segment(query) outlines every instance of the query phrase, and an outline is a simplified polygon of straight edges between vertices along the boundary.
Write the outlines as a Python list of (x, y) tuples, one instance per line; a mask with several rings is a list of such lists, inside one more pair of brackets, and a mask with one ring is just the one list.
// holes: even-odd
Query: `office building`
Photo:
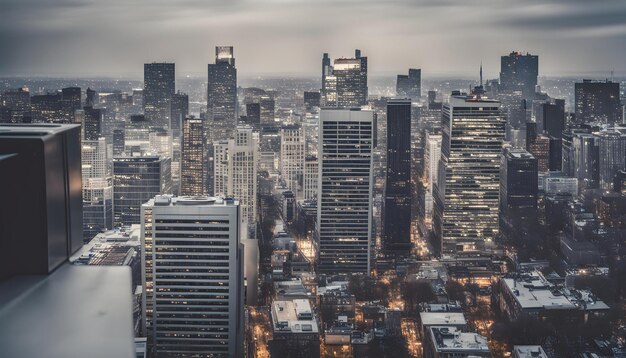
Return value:
[(82, 139), (90, 141), (98, 140), (103, 135), (102, 126), (103, 114), (103, 110), (91, 107), (83, 107), (84, 115), (82, 126), (83, 134)]
[(527, 151), (534, 156), (537, 161), (538, 165), (538, 171), (543, 172), (547, 172), (550, 168), (550, 154), (551, 142), (550, 138), (544, 135), (538, 135), (533, 138), (527, 134)]
[(544, 103), (541, 105), (542, 119), (543, 123), (542, 125), (543, 131), (547, 136), (561, 139), (562, 133), (565, 129), (565, 100), (561, 99), (557, 99), (552, 103)]
[(305, 159), (305, 142), (304, 129), (299, 125), (292, 125), (290, 126), (282, 126), (281, 131), (280, 170), (281, 179), (285, 184), (286, 188), (290, 190), (294, 193), (297, 200), (303, 199), (303, 175)]
[(418, 100), (421, 96), (421, 69), (409, 69), (408, 75), (397, 75), (396, 88), (396, 96), (403, 96), (409, 98), (413, 100)]
[(311, 111), (316, 108), (319, 108), (321, 105), (321, 101), (320, 92), (318, 91), (305, 91), (303, 96), (304, 104), (306, 111)]
[(206, 195), (207, 185), (206, 186), (207, 170), (207, 163), (205, 155), (205, 142), (203, 121), (192, 117), (184, 118), (182, 129), (181, 162), (181, 173), (180, 177), (181, 181), (180, 191), (180, 195), (187, 196), (199, 196)]
[(62, 98), (61, 100), (62, 114), (66, 123), (78, 123), (76, 120), (76, 112), (82, 108), (82, 97), (81, 88), (77, 87), (69, 87), (61, 89), (61, 94)]
[(143, 108), (146, 119), (153, 127), (169, 128), (170, 124), (172, 96), (175, 94), (175, 63), (150, 63), (144, 65), (144, 79), (143, 102)]
[(263, 125), (273, 125), (275, 122), (274, 118), (275, 116), (275, 101), (273, 97), (267, 96), (262, 96), (259, 98), (260, 114), (260, 123)]
[(512, 353), (512, 358), (549, 358), (549, 357), (540, 345), (514, 345)]
[(246, 123), (250, 125), (255, 127), (259, 127), (261, 124), (261, 111), (260, 104), (258, 103), (250, 103), (246, 104)]
[(82, 183), (83, 213), (83, 233), (84, 241), (88, 242), (97, 234), (108, 229), (113, 229), (113, 189), (109, 172), (109, 163), (107, 153), (106, 139), (102, 137), (97, 140), (83, 140), (81, 151)]
[(506, 56), (501, 56), (501, 60), (500, 83), (499, 90), (505, 92), (521, 92), (521, 98), (530, 101), (535, 97), (535, 89), (537, 85), (538, 69), (538, 56), (514, 51)]
[(498, 101), (481, 98), (477, 96), (466, 96), (454, 94), (443, 108), (442, 123), (442, 137), (441, 160), (439, 166), (438, 181), (434, 188), (434, 211), (433, 226), (435, 234), (441, 242), (442, 254), (453, 254), (468, 251), (482, 251), (488, 249), (493, 244), (493, 240), (498, 233), (500, 170), (500, 159), (505, 130), (505, 121)]
[(500, 184), (500, 205), (501, 215), (509, 218), (524, 219), (535, 217), (537, 208), (538, 180), (538, 161), (532, 154), (522, 149), (510, 148), (505, 148), (502, 156), (500, 170), (501, 183)]
[(114, 227), (141, 223), (141, 205), (155, 196), (159, 194), (171, 193), (171, 175), (170, 158), (154, 156), (139, 156), (135, 157), (119, 157), (113, 159)]
[(356, 272), (369, 273), (371, 268), (370, 260), (372, 201), (372, 151), (374, 143), (374, 112), (368, 110), (350, 109), (322, 109), (320, 115), (319, 135), (320, 141), (318, 158), (319, 162), (319, 178), (318, 184), (319, 196), (317, 216), (317, 233), (319, 245), (319, 256), (318, 267), (320, 271), (337, 273)]
[(611, 190), (615, 176), (619, 170), (626, 169), (626, 128), (608, 128), (597, 133), (598, 141), (599, 161), (598, 165), (599, 177), (599, 188), (606, 190)]
[(573, 137), (573, 166), (575, 175), (578, 179), (581, 188), (598, 188), (599, 182), (599, 142), (598, 137), (591, 133), (576, 133)]
[(188, 95), (179, 91), (172, 96), (171, 111), (170, 131), (172, 146), (172, 163), (171, 167), (172, 175), (172, 193), (177, 196), (180, 193), (181, 157), (181, 145), (183, 121), (188, 117), (189, 111), (189, 102)]
[(312, 200), (317, 202), (318, 198), (318, 171), (319, 165), (317, 157), (307, 156), (304, 163), (303, 194), (303, 200)]
[(383, 226), (382, 239), (385, 252), (407, 255), (411, 247), (411, 123), (411, 99), (389, 99), (387, 103), (387, 153), (386, 178), (383, 213)]
[(598, 122), (608, 124), (614, 124), (621, 123), (622, 119), (622, 113), (620, 101), (620, 87), (619, 82), (583, 80), (583, 82), (579, 82), (575, 84), (575, 119), (577, 123), (587, 123)]
[(243, 245), (240, 240), (238, 201), (207, 197), (175, 197), (168, 195), (158, 195), (141, 206), (142, 274), (144, 293), (142, 300), (142, 309), (145, 314), (142, 328), (148, 339), (149, 350), (157, 357), (186, 356), (221, 357), (239, 357), (243, 355), (244, 307)]
[(0, 95), (0, 108), (3, 107), (7, 110), (6, 115), (0, 118), (0, 122), (9, 123), (28, 123), (31, 119), (31, 100), (29, 88), (23, 87), (13, 90), (8, 90)]
[(213, 177), (216, 196), (234, 197), (239, 201), (241, 209), (241, 217), (247, 225), (253, 226), (256, 222), (257, 198), (257, 175), (259, 158), (258, 135), (250, 126), (239, 126), (235, 129), (234, 137), (226, 141), (220, 141), (213, 144), (215, 156)]
[(341, 58), (335, 59), (332, 66), (330, 66), (330, 60), (327, 54), (324, 54), (323, 62), (322, 89), (322, 94), (324, 98), (324, 106), (329, 107), (338, 107), (342, 108), (357, 107), (367, 104), (368, 96), (367, 73), (367, 57), (362, 57), (359, 49), (356, 49), (354, 58)]
[[(234, 51), (232, 46), (216, 46), (215, 51), (215, 63), (208, 66), (207, 105), (207, 116), (210, 121), (225, 122), (224, 124), (232, 129), (235, 127), (237, 118), (237, 71), (235, 65)], [(226, 138), (214, 138), (217, 140)]]
[(424, 155), (424, 164), (423, 177), (425, 180), (424, 205), (424, 221), (427, 227), (432, 227), (433, 202), (433, 189), (437, 182), (438, 178), (438, 171), (441, 154), (441, 150), (442, 138), (441, 134), (434, 134), (427, 131), (425, 142), (426, 143)]

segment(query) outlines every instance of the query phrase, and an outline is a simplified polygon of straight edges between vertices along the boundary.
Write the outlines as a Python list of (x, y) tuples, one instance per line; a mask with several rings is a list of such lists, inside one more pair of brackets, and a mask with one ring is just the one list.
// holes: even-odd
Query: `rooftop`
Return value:
[(157, 195), (147, 203), (148, 207), (152, 205), (157, 206), (187, 206), (200, 205), (225, 206), (238, 205), (238, 201), (231, 198), (227, 198), (203, 196), (180, 196), (180, 197), (169, 195)]
[(421, 312), (420, 315), (421, 321), (423, 326), (442, 326), (451, 325), (455, 326), (460, 325), (465, 325), (466, 321), (463, 312)]
[(541, 346), (537, 345), (516, 345), (513, 349), (513, 358), (549, 358), (545, 352)]
[(274, 301), (272, 305), (272, 321), (274, 331), (297, 333), (318, 333), (317, 323), (311, 309), (310, 302), (306, 299), (295, 299), (290, 301)]
[(468, 354), (482, 353), (487, 354), (490, 352), (488, 346), (486, 338), (476, 333), (465, 332), (453, 327), (449, 327), (435, 326), (428, 329), (437, 352), (462, 352)]

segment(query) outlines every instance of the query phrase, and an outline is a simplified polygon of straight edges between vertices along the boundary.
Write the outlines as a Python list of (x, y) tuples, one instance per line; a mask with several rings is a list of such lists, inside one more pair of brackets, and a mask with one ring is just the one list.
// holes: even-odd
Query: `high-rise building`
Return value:
[(505, 120), (498, 101), (481, 98), (477, 96), (466, 96), (453, 94), (443, 108), (442, 119), (442, 137), (441, 160), (439, 166), (438, 182), (434, 187), (434, 214), (433, 227), (436, 235), (441, 241), (442, 254), (453, 254), (469, 251), (482, 251), (490, 247), (499, 229), (500, 156), (505, 133)]
[(538, 64), (539, 60), (537, 55), (524, 54), (520, 52), (511, 52), (508, 56), (501, 56), (500, 86), (499, 90), (507, 92), (521, 91), (521, 99), (532, 100), (535, 94), (535, 89), (537, 85), (538, 71)]
[(85, 242), (89, 241), (97, 234), (108, 229), (113, 229), (113, 190), (109, 170), (109, 163), (107, 155), (107, 147), (105, 138), (102, 137), (96, 140), (83, 140), (81, 151), (82, 183), (83, 211), (83, 234)]
[(188, 95), (180, 92), (178, 92), (172, 96), (171, 112), (170, 131), (172, 140), (172, 163), (171, 167), (172, 173), (172, 186), (173, 194), (177, 196), (180, 192), (181, 158), (181, 142), (183, 121), (188, 117), (189, 111), (189, 102)]
[(565, 128), (565, 100), (561, 99), (555, 99), (553, 103), (545, 103), (541, 105), (542, 109), (543, 125), (542, 124), (543, 132), (549, 136), (560, 139), (562, 137), (562, 133)]
[(250, 103), (246, 104), (246, 110), (247, 124), (258, 127), (261, 123), (261, 112), (260, 103)]
[(551, 143), (550, 138), (544, 135), (538, 135), (529, 141), (528, 140), (527, 151), (537, 160), (538, 166), (538, 172), (547, 172), (550, 168), (550, 153)]
[(271, 125), (275, 123), (274, 119), (275, 113), (275, 101), (272, 97), (268, 96), (262, 96), (259, 98), (260, 112), (260, 121), (262, 125)]
[(8, 112), (6, 118), (0, 118), (0, 122), (11, 123), (26, 123), (31, 120), (31, 101), (29, 89), (24, 87), (13, 90), (4, 91), (0, 97), (0, 107), (4, 107)]
[(175, 93), (175, 63), (150, 63), (144, 65), (144, 74), (143, 107), (146, 120), (150, 122), (152, 126), (164, 128), (169, 128), (170, 122), (172, 97)]
[(239, 201), (241, 209), (241, 216), (247, 225), (253, 225), (256, 221), (257, 199), (257, 176), (259, 156), (258, 141), (258, 133), (254, 132), (252, 128), (248, 126), (238, 126), (235, 130), (233, 137), (227, 141), (223, 141), (215, 142), (213, 146), (215, 155), (214, 170), (213, 174), (215, 182), (214, 185), (216, 195), (235, 198)]
[(238, 120), (237, 83), (237, 70), (235, 66), (234, 50), (232, 46), (216, 46), (215, 51), (215, 63), (208, 65), (207, 100), (206, 129), (207, 146), (208, 176), (207, 180), (208, 192), (210, 195), (216, 193), (213, 187), (214, 180), (213, 177), (214, 167), (213, 142), (223, 140), (230, 138)]
[[(215, 63), (208, 66), (207, 105), (207, 116), (210, 121), (226, 122), (225, 125), (231, 128), (235, 128), (237, 117), (237, 71), (235, 65), (234, 51), (232, 46), (216, 46), (215, 51)], [(224, 138), (215, 138), (215, 140), (226, 139)]]
[(240, 239), (238, 202), (230, 199), (203, 197), (174, 197), (160, 194), (141, 206), (142, 276), (143, 285), (142, 308), (144, 315), (142, 329), (148, 340), (149, 349), (157, 357), (187, 356), (218, 357), (238, 357), (243, 355), (244, 315), (244, 303), (243, 246)]
[(411, 121), (411, 99), (389, 99), (387, 103), (387, 167), (383, 212), (383, 227), (382, 238), (384, 250), (390, 253), (408, 254), (411, 248)]
[(532, 156), (532, 154), (522, 149), (514, 148), (505, 148), (502, 156), (500, 168), (500, 205), (501, 215), (508, 217), (521, 218), (532, 218), (536, 213), (537, 208), (538, 174), (537, 159)]
[(299, 125), (291, 125), (289, 126), (282, 126), (281, 131), (280, 170), (281, 179), (285, 182), (286, 187), (294, 193), (297, 201), (303, 198), (303, 175), (305, 159), (305, 142), (304, 129)]
[(599, 152), (599, 180), (600, 188), (606, 190), (611, 190), (613, 186), (614, 178), (620, 170), (626, 169), (626, 128), (621, 128), (621, 132), (618, 128), (609, 128), (597, 133)]
[(405, 96), (411, 99), (416, 100), (421, 97), (421, 69), (409, 69), (408, 75), (397, 75), (396, 90), (396, 94), (399, 96)]
[(362, 57), (359, 49), (356, 49), (354, 58), (336, 58), (331, 68), (330, 61), (327, 54), (324, 54), (323, 63), (323, 71), (322, 82), (324, 102), (324, 106), (345, 108), (361, 106), (367, 104), (368, 96), (367, 73), (367, 57)]
[(150, 156), (140, 156), (136, 157), (121, 157), (113, 159), (114, 226), (121, 226), (141, 223), (141, 218), (140, 213), (142, 204), (159, 194), (171, 193), (171, 159), (166, 157)]
[(318, 171), (319, 165), (317, 157), (308, 156), (305, 158), (304, 169), (304, 177), (303, 181), (304, 189), (304, 200), (309, 200), (318, 201)]
[(617, 82), (606, 81), (604, 82), (588, 80), (584, 80), (575, 84), (575, 119), (577, 123), (586, 123), (597, 122), (609, 124), (614, 124), (621, 123), (622, 117), (622, 113), (620, 101), (620, 84)]
[(77, 87), (69, 87), (61, 89), (62, 99), (62, 103), (61, 103), (63, 115), (66, 123), (77, 123), (75, 115), (76, 111), (82, 109), (82, 97), (81, 88)]
[(427, 227), (431, 227), (432, 223), (433, 203), (433, 187), (436, 185), (438, 177), (438, 170), (441, 154), (441, 150), (442, 138), (441, 134), (432, 134), (428, 132), (426, 134), (424, 158), (424, 173), (423, 177), (426, 181), (426, 186), (424, 196), (424, 220)]
[(207, 170), (206, 168), (207, 164), (205, 156), (205, 142), (203, 121), (192, 117), (184, 118), (182, 131), (181, 160), (181, 180), (180, 195), (189, 196), (201, 196), (206, 194), (207, 187), (206, 184)]
[(319, 136), (320, 140), (319, 151), (319, 179), (318, 183), (319, 197), (317, 215), (317, 233), (319, 244), (319, 257), (318, 266), (320, 271), (337, 273), (356, 272), (369, 273), (371, 268), (370, 257), (371, 242), (372, 190), (372, 152), (374, 144), (374, 112), (369, 110), (351, 109), (322, 109), (320, 115)]
[(307, 111), (311, 111), (315, 108), (319, 108), (321, 104), (321, 101), (320, 92), (316, 91), (305, 91), (303, 97), (305, 108)]
[(87, 140), (91, 141), (98, 140), (103, 134), (102, 130), (103, 110), (91, 107), (83, 107), (84, 114), (83, 125), (83, 140)]
[(591, 133), (576, 133), (573, 137), (572, 145), (573, 149), (573, 167), (575, 175), (578, 179), (580, 188), (597, 188), (599, 184), (599, 154), (598, 137)]

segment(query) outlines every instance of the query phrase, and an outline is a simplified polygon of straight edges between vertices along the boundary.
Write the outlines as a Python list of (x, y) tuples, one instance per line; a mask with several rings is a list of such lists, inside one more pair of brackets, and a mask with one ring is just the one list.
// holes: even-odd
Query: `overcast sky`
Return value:
[(369, 59), (371, 75), (405, 72), (408, 67), (420, 67), (424, 77), (443, 75), (475, 76), (482, 60), (487, 77), (495, 77), (499, 69), (499, 56), (514, 50), (527, 51), (540, 56), (540, 75), (596, 74), (606, 78), (611, 70), (622, 75), (626, 74), (626, 0), (238, 0), (0, 0), (0, 76), (27, 75), (70, 76), (109, 76), (142, 77), (144, 62), (171, 61), (176, 63), (177, 77), (203, 75), (206, 71), (206, 64), (213, 60), (215, 45), (234, 45), (238, 70), (242, 75), (269, 74), (317, 75), (320, 71), (322, 52), (330, 52), (331, 58), (352, 56), (354, 48), (360, 48)]

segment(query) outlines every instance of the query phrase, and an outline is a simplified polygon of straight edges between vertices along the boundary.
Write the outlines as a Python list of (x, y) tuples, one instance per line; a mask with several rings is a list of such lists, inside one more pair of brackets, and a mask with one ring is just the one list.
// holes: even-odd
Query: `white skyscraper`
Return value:
[(240, 241), (239, 216), (239, 203), (235, 200), (207, 197), (175, 197), (168, 195), (159, 195), (142, 206), (141, 238), (142, 246), (142, 282), (144, 290), (142, 305), (144, 316), (142, 328), (155, 357), (168, 356), (238, 357), (243, 355), (243, 336), (244, 332), (243, 313), (244, 304), (243, 247)]
[(370, 260), (372, 201), (372, 151), (374, 143), (374, 111), (356, 109), (322, 109), (320, 116), (319, 170), (318, 183), (319, 193), (317, 219), (317, 233), (319, 241), (319, 269), (323, 272), (370, 272)]
[(305, 140), (304, 129), (298, 125), (291, 126), (284, 126), (281, 130), (281, 153), (280, 168), (281, 176), (285, 183), (288, 189), (292, 191), (295, 195), (297, 201), (303, 198), (302, 182), (303, 170), (305, 158)]
[(214, 142), (214, 187), (216, 195), (235, 198), (240, 202), (242, 219), (246, 220), (247, 225), (252, 225), (256, 220), (257, 173), (259, 164), (258, 133), (253, 132), (252, 128), (248, 126), (238, 126), (234, 133), (234, 137), (226, 141)]
[(425, 223), (432, 223), (433, 199), (433, 186), (437, 181), (438, 169), (441, 152), (442, 135), (436, 134), (426, 133), (426, 146), (424, 156), (424, 174), (427, 184), (424, 203), (425, 203)]
[(113, 228), (113, 190), (108, 161), (107, 156), (107, 147), (105, 138), (100, 138), (97, 140), (83, 140), (81, 150), (82, 184), (83, 210), (83, 234), (86, 241), (91, 240), (95, 235), (103, 230)]
[(318, 197), (318, 171), (319, 165), (317, 157), (306, 157), (304, 165), (304, 177), (303, 182), (304, 188), (303, 192), (304, 200), (313, 200), (317, 201)]

